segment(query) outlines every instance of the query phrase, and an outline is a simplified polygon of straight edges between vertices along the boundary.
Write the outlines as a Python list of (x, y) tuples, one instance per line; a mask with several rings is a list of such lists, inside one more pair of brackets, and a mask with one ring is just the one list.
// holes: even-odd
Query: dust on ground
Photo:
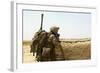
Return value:
[[(91, 43), (90, 39), (80, 39), (76, 40), (70, 39), (72, 40), (65, 40), (63, 41), (62, 39), (61, 44), (63, 48), (64, 53), (66, 60), (82, 60), (91, 59)], [(32, 53), (30, 53), (30, 47), (31, 41), (24, 41), (23, 46), (23, 63), (31, 63), (36, 62), (36, 60), (35, 55), (34, 57)], [(56, 52), (60, 53), (60, 50), (59, 50)]]

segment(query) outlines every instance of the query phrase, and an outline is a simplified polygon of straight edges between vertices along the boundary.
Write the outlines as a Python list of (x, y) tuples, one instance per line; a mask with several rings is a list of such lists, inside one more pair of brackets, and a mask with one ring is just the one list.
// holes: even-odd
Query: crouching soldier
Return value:
[(56, 57), (56, 49), (60, 49), (60, 51), (62, 55), (62, 60), (64, 60), (65, 59), (63, 50), (59, 39), (59, 34), (58, 33), (59, 27), (53, 26), (55, 27), (51, 27), (50, 32), (43, 31), (43, 30), (36, 33), (36, 34), (33, 39), (33, 41), (31, 45), (31, 49), (30, 52), (33, 52), (33, 56), (36, 51), (36, 57), (38, 62), (41, 61), (56, 61), (57, 60)]
[[(57, 60), (56, 49), (60, 49), (61, 55), (62, 55), (61, 59), (64, 60), (65, 60), (64, 53), (59, 39), (59, 34), (58, 33), (59, 27), (53, 26), (55, 27), (51, 27), (50, 30), (50, 31), (47, 35), (48, 38), (46, 43), (45, 46), (47, 48), (43, 48), (43, 50), (42, 55), (44, 60), (56, 61)], [(47, 58), (49, 59), (46, 59)]]
[(60, 35), (58, 33), (59, 27), (53, 26), (55, 27), (51, 27), (50, 32), (51, 34), (48, 40), (50, 43), (51, 41), (54, 46), (55, 47), (51, 49), (51, 59), (53, 60), (54, 59), (53, 56), (53, 54), (57, 61), (56, 55), (53, 53), (56, 53), (56, 49), (60, 49), (60, 50), (62, 57), (61, 59), (64, 60), (65, 59), (63, 50), (61, 44), (59, 37)]

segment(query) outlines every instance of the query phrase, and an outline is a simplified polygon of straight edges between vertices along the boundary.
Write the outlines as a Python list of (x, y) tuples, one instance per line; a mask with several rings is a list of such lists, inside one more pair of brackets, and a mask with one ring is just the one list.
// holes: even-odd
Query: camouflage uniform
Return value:
[[(33, 42), (31, 46), (31, 51), (29, 52), (34, 52), (32, 53), (36, 52), (36, 55), (37, 61), (56, 61), (56, 55), (55, 51), (56, 53), (55, 49), (58, 48), (56, 49), (60, 48), (62, 53), (63, 54), (63, 53), (61, 45), (59, 39), (59, 34), (58, 33), (59, 27), (53, 27), (49, 30), (51, 31), (48, 33), (42, 30), (42, 31), (38, 31), (35, 35), (33, 39)], [(64, 59), (64, 55), (63, 55), (63, 59)], [(40, 33), (41, 32), (41, 35), (39, 35)], [(37, 48), (34, 50), (32, 49)]]
[[(44, 56), (42, 55), (44, 57), (45, 60), (56, 61), (56, 49), (59, 49), (59, 47), (62, 53), (62, 58), (64, 60), (64, 54), (61, 45), (60, 41), (59, 41), (59, 34), (58, 34), (59, 27), (53, 27), (50, 29), (50, 33), (48, 33), (48, 39), (46, 45), (47, 48), (49, 48), (48, 50), (43, 52), (43, 54), (45, 54)], [(46, 56), (49, 56), (46, 58)], [(46, 50), (46, 49), (43, 49)], [(46, 53), (46, 54), (45, 53)]]
[(42, 48), (44, 47), (45, 43), (42, 42), (46, 42), (45, 38), (46, 40), (46, 32), (43, 30), (38, 30), (40, 31), (36, 32), (36, 34), (35, 34), (33, 39), (32, 40), (31, 47), (30, 45), (31, 48), (30, 53), (33, 53), (33, 57), (35, 52), (36, 52), (36, 55), (37, 61), (41, 61), (42, 56), (41, 58), (42, 54)]

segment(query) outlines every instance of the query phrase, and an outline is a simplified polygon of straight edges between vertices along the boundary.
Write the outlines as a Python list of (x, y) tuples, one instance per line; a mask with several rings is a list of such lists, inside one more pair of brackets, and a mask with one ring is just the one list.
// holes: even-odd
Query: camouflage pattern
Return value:
[[(29, 52), (33, 52), (33, 56), (35, 51), (36, 53), (37, 62), (38, 61), (56, 61), (56, 53), (55, 49), (60, 49), (62, 54), (62, 59), (64, 60), (65, 59), (64, 56), (64, 52), (63, 52), (61, 44), (59, 40), (59, 34), (58, 33), (59, 27), (53, 27), (49, 30), (51, 31), (48, 33), (44, 31), (41, 31), (37, 32), (33, 39), (33, 41), (31, 47), (31, 51)], [(36, 50), (33, 50), (34, 49)]]
[[(63, 50), (61, 44), (59, 37), (60, 35), (58, 33), (59, 27), (57, 27), (55, 26), (51, 28), (50, 32), (52, 33), (48, 39), (48, 41), (52, 43), (54, 46), (53, 50), (54, 49), (57, 50), (55, 49), (60, 49), (60, 50), (62, 54), (62, 60), (64, 60), (65, 59)], [(56, 58), (56, 54), (55, 57)], [(56, 52), (56, 51), (55, 50), (55, 52)], [(56, 60), (57, 60), (58, 59), (56, 59)]]
[[(42, 56), (41, 58), (42, 55), (42, 48), (44, 47), (46, 40), (46, 34), (47, 34), (44, 30), (40, 30), (37, 32), (36, 33), (33, 39), (32, 40), (31, 48), (30, 52), (33, 53), (33, 57), (35, 52), (36, 54), (37, 61), (41, 61)], [(43, 44), (43, 42), (44, 42), (44, 43)]]

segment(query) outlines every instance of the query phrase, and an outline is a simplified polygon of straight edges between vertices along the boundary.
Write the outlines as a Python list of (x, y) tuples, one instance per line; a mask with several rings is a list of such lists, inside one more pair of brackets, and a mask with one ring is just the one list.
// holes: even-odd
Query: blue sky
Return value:
[(44, 16), (43, 25), (43, 29), (49, 32), (50, 27), (55, 26), (56, 26), (60, 27), (59, 34), (60, 34), (60, 38), (67, 38), (65, 39), (74, 38), (90, 38), (91, 36), (91, 14), (89, 13), (80, 13), (64, 12), (51, 12), (35, 11), (31, 11), (27, 10), (29, 11), (25, 10), (27, 11), (23, 11), (23, 39), (26, 40), (31, 40), (34, 35), (35, 32), (39, 30), (41, 22), (41, 15), (43, 12)]

